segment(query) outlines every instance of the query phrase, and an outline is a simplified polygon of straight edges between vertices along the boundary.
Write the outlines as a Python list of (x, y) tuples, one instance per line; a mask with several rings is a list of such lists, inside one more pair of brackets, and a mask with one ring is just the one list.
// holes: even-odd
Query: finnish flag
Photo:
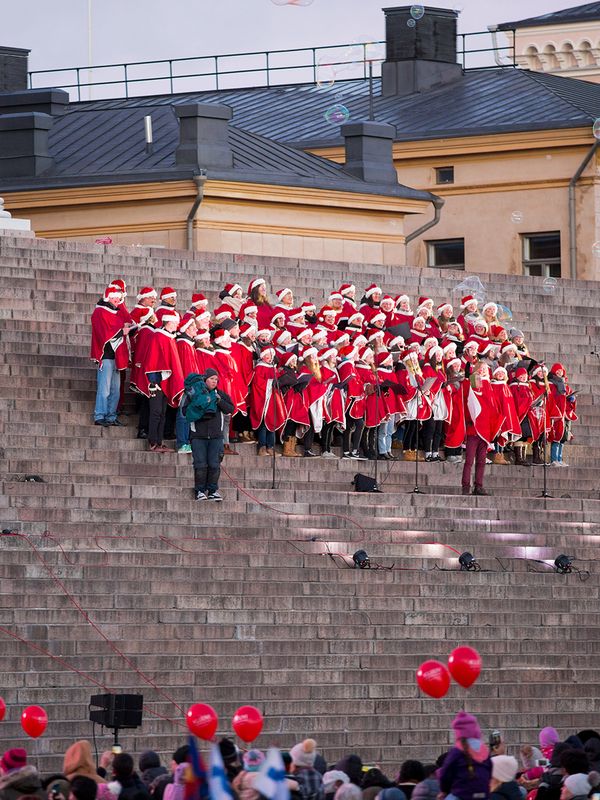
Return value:
[(233, 796), (225, 770), (221, 752), (218, 744), (214, 744), (210, 752), (209, 773), (209, 788), (211, 800), (233, 800)]
[(270, 800), (290, 800), (290, 795), (284, 763), (280, 751), (276, 748), (269, 748), (265, 760), (261, 766), (257, 777), (254, 783), (254, 789)]

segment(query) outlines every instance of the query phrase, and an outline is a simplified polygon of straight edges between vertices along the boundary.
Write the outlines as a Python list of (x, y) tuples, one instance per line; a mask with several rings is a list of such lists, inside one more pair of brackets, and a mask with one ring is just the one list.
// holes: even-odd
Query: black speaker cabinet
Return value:
[(90, 720), (111, 729), (136, 728), (142, 724), (143, 695), (131, 694), (99, 694), (90, 697)]

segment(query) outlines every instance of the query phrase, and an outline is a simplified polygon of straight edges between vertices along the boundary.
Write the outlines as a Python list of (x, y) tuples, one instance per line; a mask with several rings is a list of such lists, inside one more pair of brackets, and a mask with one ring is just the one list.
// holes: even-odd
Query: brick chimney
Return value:
[(202, 103), (174, 105), (175, 112), (179, 120), (179, 142), (176, 152), (176, 164), (196, 168), (231, 168), (233, 164), (233, 154), (229, 141), (229, 122), (233, 115), (232, 108), (223, 105)]
[(0, 92), (8, 92), (26, 90), (28, 85), (28, 57), (31, 50), (25, 49), (0, 46)]
[[(383, 9), (386, 22), (386, 59), (382, 66), (382, 96), (400, 96), (422, 91), (441, 85), (456, 81), (462, 74), (462, 68), (457, 62), (457, 50), (456, 45), (458, 12), (450, 10), (425, 6), (425, 14), (417, 21), (413, 20), (410, 13), (412, 6), (404, 6)], [(409, 21), (414, 21), (414, 25), (408, 25)]]
[(345, 141), (345, 162), (344, 171), (367, 182), (381, 184), (398, 184), (397, 174), (393, 161), (392, 146), (396, 131), (395, 126), (383, 123), (369, 121), (345, 124), (341, 128), (341, 133)]
[(47, 173), (54, 165), (54, 160), (49, 153), (48, 142), (49, 131), (53, 123), (53, 117), (47, 114), (32, 112), (7, 114), (0, 115), (0, 178), (29, 177), (35, 177)]

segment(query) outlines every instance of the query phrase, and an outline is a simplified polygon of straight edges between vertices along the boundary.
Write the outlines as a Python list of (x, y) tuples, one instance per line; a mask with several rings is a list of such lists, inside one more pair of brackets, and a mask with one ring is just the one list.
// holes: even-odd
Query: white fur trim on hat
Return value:
[(150, 287), (143, 287), (139, 294), (137, 296), (138, 301), (142, 299), (150, 297), (157, 298), (158, 295), (155, 289)]
[(381, 293), (382, 291), (380, 287), (376, 285), (370, 285), (365, 291), (365, 295), (368, 299), (369, 298), (376, 292), (380, 292)]
[(495, 308), (497, 312), (498, 307), (496, 303), (492, 302), (488, 302), (483, 306), (482, 311), (484, 312), (489, 308)]
[(304, 359), (308, 357), (313, 357), (318, 355), (318, 351), (317, 348), (313, 347), (307, 347), (302, 353), (302, 358)]

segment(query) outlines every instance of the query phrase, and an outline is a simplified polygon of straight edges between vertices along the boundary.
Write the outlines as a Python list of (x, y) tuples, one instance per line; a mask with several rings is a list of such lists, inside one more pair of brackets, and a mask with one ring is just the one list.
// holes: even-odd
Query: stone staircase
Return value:
[[(0, 748), (24, 741), (18, 722), (22, 707), (39, 702), (51, 718), (46, 734), (32, 746), (43, 771), (60, 767), (60, 755), (75, 737), (92, 737), (87, 708), (90, 695), (107, 689), (145, 694), (144, 727), (121, 735), (125, 746), (136, 753), (149, 746), (167, 755), (184, 736), (183, 713), (192, 702), (209, 702), (220, 716), (219, 733), (231, 733), (230, 717), (237, 706), (250, 702), (264, 710), (265, 728), (256, 744), (288, 746), (310, 733), (330, 763), (351, 750), (391, 771), (406, 757), (433, 758), (450, 744), (449, 723), (461, 705), (478, 714), (486, 729), (501, 728), (511, 746), (533, 741), (539, 728), (551, 723), (564, 733), (594, 726), (600, 702), (600, 613), (596, 548), (600, 531), (598, 468), (600, 361), (592, 352), (599, 337), (600, 284), (562, 281), (553, 296), (544, 294), (541, 279), (482, 274), (488, 297), (510, 306), (535, 355), (565, 361), (571, 384), (580, 390), (576, 443), (565, 448), (570, 469), (548, 469), (549, 499), (541, 499), (542, 468), (491, 467), (486, 480), (493, 497), (461, 497), (459, 466), (419, 464), (421, 494), (414, 494), (414, 463), (378, 464), (383, 495), (354, 495), (350, 481), (358, 470), (373, 474), (374, 463), (277, 460), (276, 489), (272, 489), (271, 462), (240, 445), (241, 456), (225, 458), (222, 488), (226, 503), (199, 507), (192, 498), (190, 456), (150, 454), (135, 437), (134, 419), (126, 429), (100, 429), (91, 424), (96, 381), (88, 359), (89, 315), (108, 279), (125, 277), (132, 297), (142, 284), (175, 285), (185, 308), (194, 288), (215, 295), (229, 278), (246, 285), (253, 276), (265, 275), (273, 290), (286, 285), (317, 301), (350, 277), (360, 288), (378, 280), (385, 288), (458, 301), (464, 273), (208, 254), (0, 237), (0, 417), (2, 461), (1, 526), (21, 535), (0, 537), (0, 692), (10, 709), (0, 728)], [(443, 701), (420, 696), (413, 673), (428, 658), (444, 659), (457, 644), (471, 644), (482, 653), (485, 671), (468, 693), (454, 685)], [(574, 556), (581, 574), (557, 575), (551, 565), (562, 552)], [(380, 569), (361, 571), (350, 568), (352, 553), (363, 546)], [(480, 573), (459, 572), (457, 555), (468, 549), (483, 567)], [(98, 746), (104, 748), (110, 740), (98, 730)], [(24, 482), (24, 475), (39, 475), (44, 482)]]

